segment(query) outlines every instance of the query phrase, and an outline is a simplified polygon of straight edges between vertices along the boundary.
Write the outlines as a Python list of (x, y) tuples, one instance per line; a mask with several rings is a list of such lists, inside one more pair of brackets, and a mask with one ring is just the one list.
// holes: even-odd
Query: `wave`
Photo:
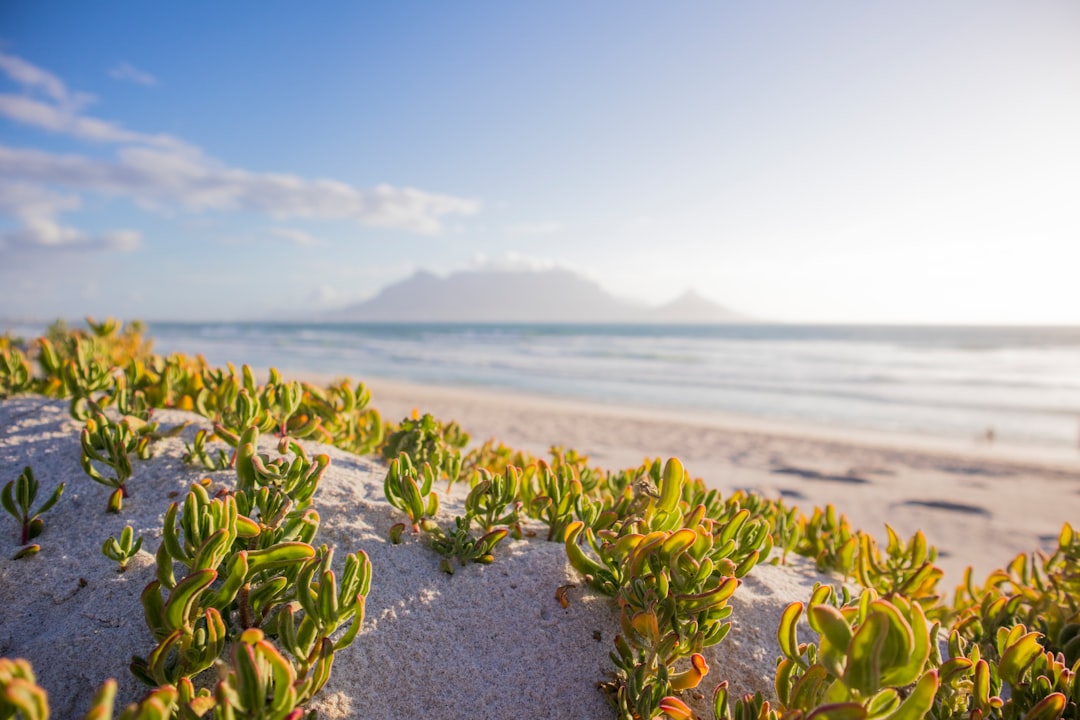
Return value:
[(386, 325), (275, 323), (152, 323), (149, 328), (160, 349), (203, 353), (212, 363), (231, 361), (317, 372), (523, 390), (602, 401), (733, 412), (851, 427), (969, 437), (994, 425), (1000, 438), (1052, 444), (1075, 444), (1080, 405), (1080, 328), (982, 328), (741, 325), (736, 326)]

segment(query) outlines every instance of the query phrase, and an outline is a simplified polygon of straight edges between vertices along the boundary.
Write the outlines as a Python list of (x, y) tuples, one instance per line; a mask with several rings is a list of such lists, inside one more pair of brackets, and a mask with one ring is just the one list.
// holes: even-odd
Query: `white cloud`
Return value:
[(344, 304), (348, 297), (329, 284), (320, 284), (309, 297), (316, 304), (321, 307), (331, 307)]
[(533, 236), (554, 234), (562, 231), (563, 227), (559, 222), (527, 222), (525, 223), (519, 223), (509, 226), (508, 231), (512, 234)]
[(319, 240), (307, 232), (295, 229), (280, 227), (270, 228), (270, 233), (276, 236), (290, 241), (299, 246), (310, 246), (318, 244)]
[(252, 172), (228, 166), (202, 154), (185, 150), (170, 151), (136, 147), (121, 148), (115, 160), (101, 160), (78, 155), (64, 155), (0, 145), (0, 173), (12, 179), (130, 198), (149, 209), (177, 206), (192, 211), (251, 211), (279, 219), (303, 217), (312, 218), (351, 219), (366, 225), (402, 229), (424, 234), (439, 234), (443, 215), (469, 215), (478, 211), (479, 203), (473, 200), (384, 185), (366, 191), (334, 180), (308, 180), (294, 175)]
[(59, 214), (79, 209), (82, 203), (78, 196), (58, 194), (38, 185), (14, 182), (0, 182), (0, 212), (11, 216), (22, 226), (14, 230), (0, 231), (0, 248), (17, 251), (52, 250), (110, 250), (129, 252), (138, 249), (141, 239), (137, 232), (129, 230), (111, 231), (98, 236), (91, 236), (73, 227), (62, 225), (58, 219)]
[(39, 90), (55, 101), (66, 104), (70, 104), (72, 98), (63, 82), (56, 76), (20, 58), (0, 52), (0, 70), (13, 80), (28, 89)]
[(20, 58), (0, 52), (0, 70), (29, 93), (44, 94), (45, 99), (10, 93), (0, 93), (0, 115), (16, 122), (60, 134), (64, 134), (95, 142), (141, 144), (176, 150), (196, 151), (197, 149), (170, 135), (141, 133), (129, 130), (115, 123), (81, 114), (84, 108), (95, 101), (94, 96), (86, 93), (71, 92), (61, 80), (54, 75)]
[[(9, 202), (0, 209), (20, 222), (23, 229), (5, 235), (6, 245), (91, 247), (94, 243), (83, 233), (55, 222), (58, 213), (78, 209), (79, 196), (53, 194), (48, 188), (62, 188), (75, 193), (94, 193), (129, 199), (144, 209), (259, 213), (278, 220), (293, 218), (349, 219), (366, 225), (399, 229), (429, 235), (440, 234), (445, 216), (468, 216), (478, 212), (480, 205), (476, 200), (387, 185), (364, 189), (331, 179), (308, 179), (284, 173), (258, 173), (228, 165), (205, 154), (201, 149), (172, 136), (131, 131), (118, 124), (81, 114), (81, 108), (93, 100), (92, 96), (71, 92), (58, 77), (17, 57), (0, 53), (0, 70), (29, 92), (43, 94), (47, 100), (17, 94), (0, 94), (0, 115), (29, 126), (82, 139), (119, 145), (114, 159), (102, 159), (72, 154), (62, 155), (35, 149), (0, 146), (0, 175), (23, 190), (33, 186), (37, 199), (25, 208)], [(96, 246), (130, 250), (138, 244), (129, 230), (96, 238)], [(301, 244), (314, 238), (290, 231), (288, 239)]]
[(149, 135), (128, 130), (114, 123), (79, 114), (76, 108), (52, 105), (36, 99), (12, 94), (0, 94), (0, 115), (20, 123), (56, 133), (70, 135), (78, 138), (97, 142), (145, 144), (166, 148), (179, 148), (185, 145), (182, 141), (166, 134)]
[(138, 69), (126, 62), (121, 62), (109, 70), (109, 76), (115, 79), (127, 81), (146, 86), (157, 86), (157, 81), (156, 77), (149, 73)]
[(566, 269), (571, 269), (566, 265), (547, 258), (526, 255), (514, 252), (508, 252), (496, 258), (492, 258), (480, 253), (475, 255), (470, 264), (469, 269), (480, 271), (503, 272), (536, 272), (549, 270), (559, 267)]

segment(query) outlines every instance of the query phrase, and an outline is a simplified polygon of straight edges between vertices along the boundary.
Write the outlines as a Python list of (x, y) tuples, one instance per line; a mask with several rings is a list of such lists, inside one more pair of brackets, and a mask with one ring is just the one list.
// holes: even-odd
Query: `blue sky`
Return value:
[(572, 267), (621, 296), (648, 302), (668, 301), (690, 287), (741, 312), (769, 319), (813, 322), (1080, 323), (1080, 4), (1070, 0), (874, 3), (736, 2), (364, 3), (82, 3), (12, 0), (0, 6), (0, 316), (45, 318), (86, 314), (185, 319), (265, 317), (356, 302), (421, 268), (443, 273), (468, 268)]

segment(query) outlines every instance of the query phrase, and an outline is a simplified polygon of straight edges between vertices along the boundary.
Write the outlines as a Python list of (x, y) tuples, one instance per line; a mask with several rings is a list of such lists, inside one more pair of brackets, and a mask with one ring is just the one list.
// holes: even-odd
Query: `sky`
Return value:
[(1080, 4), (1072, 0), (913, 2), (607, 2), (175, 3), (9, 0), (0, 5), (0, 317), (45, 319), (86, 315), (190, 320), (276, 318), (359, 302), (418, 270), (569, 268), (622, 297), (652, 304), (671, 300), (689, 288), (738, 312), (769, 321), (835, 323), (1080, 324)]

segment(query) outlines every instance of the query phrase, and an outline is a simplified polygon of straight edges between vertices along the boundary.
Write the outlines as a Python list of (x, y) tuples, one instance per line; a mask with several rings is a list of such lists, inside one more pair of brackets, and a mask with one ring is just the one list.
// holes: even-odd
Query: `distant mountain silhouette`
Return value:
[(442, 278), (425, 270), (385, 288), (373, 299), (322, 315), (324, 320), (344, 322), (455, 322), (592, 323), (723, 323), (749, 320), (690, 291), (672, 302), (660, 307), (639, 305), (612, 296), (591, 280), (563, 268), (541, 271), (461, 271)]

